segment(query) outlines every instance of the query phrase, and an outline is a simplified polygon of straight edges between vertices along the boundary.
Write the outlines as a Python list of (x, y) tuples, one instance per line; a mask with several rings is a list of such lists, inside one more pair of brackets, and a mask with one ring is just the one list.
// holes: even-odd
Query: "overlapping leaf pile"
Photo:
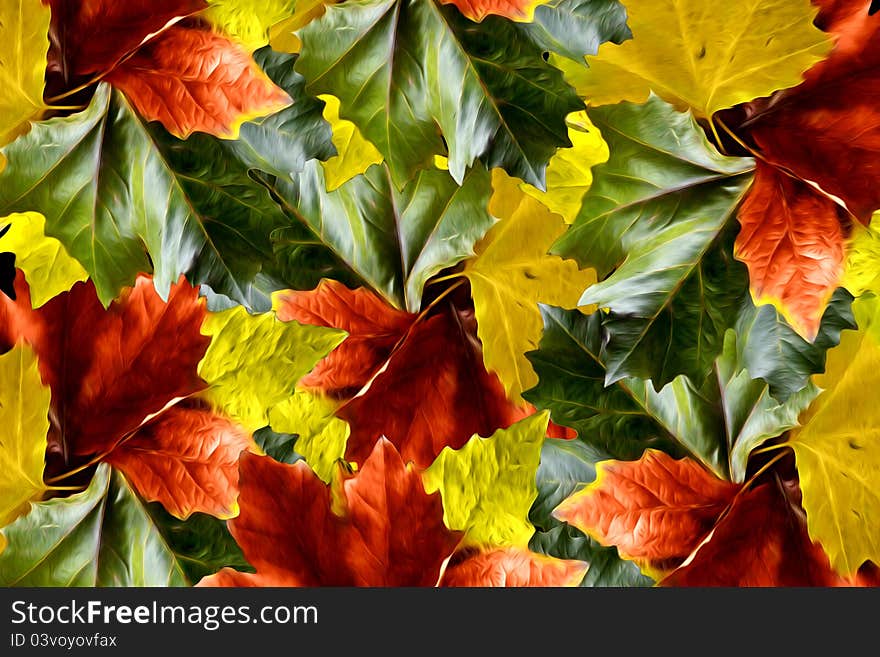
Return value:
[(547, 0), (133, 0), (8, 0), (0, 11), (0, 367), (0, 584), (7, 586), (852, 586), (880, 584), (880, 346), (880, 167), (880, 21), (866, 0)]

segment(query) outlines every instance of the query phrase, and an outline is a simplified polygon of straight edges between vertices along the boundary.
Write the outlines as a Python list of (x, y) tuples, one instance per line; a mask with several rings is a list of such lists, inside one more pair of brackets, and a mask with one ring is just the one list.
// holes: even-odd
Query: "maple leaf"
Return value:
[(852, 586), (856, 580), (845, 580), (834, 573), (821, 547), (810, 540), (800, 510), (775, 483), (760, 484), (736, 499), (725, 517), (718, 522), (709, 541), (699, 547), (690, 562), (670, 574), (659, 583), (663, 586), (788, 587), (823, 586)]
[(196, 289), (181, 281), (173, 287), (166, 303), (159, 298), (150, 279), (143, 277), (105, 311), (90, 282), (76, 284), (38, 309), (32, 309), (27, 286), (20, 272), (16, 282), (16, 301), (0, 298), (0, 348), (7, 348), (21, 339), (32, 346), (38, 358), (42, 379), (52, 390), (53, 437), (50, 441), (50, 477), (62, 478), (99, 460), (109, 460), (121, 469), (147, 498), (160, 500), (170, 511), (184, 518), (196, 510), (228, 515), (234, 511), (237, 475), (235, 467), (238, 450), (255, 447), (250, 435), (210, 410), (175, 403), (202, 390), (206, 386), (196, 371), (211, 339), (199, 332), (206, 313)]
[(843, 272), (845, 237), (841, 223), (844, 214), (837, 204), (805, 183), (760, 161), (757, 165), (755, 180), (738, 213), (738, 217), (742, 227), (735, 244), (735, 256), (748, 265), (751, 289), (756, 304), (775, 303), (794, 328), (808, 339), (813, 340), (818, 332), (822, 314), (832, 294), (840, 283)]
[(199, 581), (202, 577), (213, 574), (224, 567), (232, 567), (245, 572), (252, 572), (253, 568), (246, 561), (239, 547), (229, 532), (226, 521), (206, 514), (196, 512), (183, 520), (169, 514), (160, 503), (155, 502), (144, 505), (151, 522), (155, 527), (169, 549), (173, 558), (178, 562), (190, 585)]
[(811, 343), (794, 330), (775, 306), (769, 304), (755, 306), (750, 299), (745, 302), (734, 327), (737, 335), (737, 357), (754, 377), (766, 381), (774, 398), (783, 402), (809, 385), (811, 375), (825, 371), (826, 351), (838, 344), (843, 330), (857, 328), (851, 307), (853, 296), (840, 287), (832, 296), (824, 311), (817, 335)]
[[(212, 339), (198, 367), (198, 373), (208, 386), (202, 394), (214, 407), (250, 430), (254, 430), (267, 425), (273, 407), (289, 398), (297, 382), (313, 368), (315, 364), (344, 339), (344, 332), (327, 328), (280, 321), (273, 312), (252, 316), (242, 306), (206, 316), (200, 331)], [(243, 340), (252, 346), (241, 350)]]
[(269, 31), (272, 26), (293, 14), (295, 5), (298, 9), (299, 3), (287, 0), (208, 0), (209, 6), (204, 15), (212, 24), (222, 29), (226, 34), (252, 51), (267, 44), (269, 40)]
[(335, 474), (337, 467), (337, 461), (344, 458), (346, 446), (350, 431), (348, 424), (335, 416), (338, 404), (320, 394), (307, 390), (297, 390), (292, 397), (274, 406), (269, 412), (269, 425), (274, 432), (296, 435), (294, 445), (297, 454), (301, 456), (321, 480), (329, 483)]
[(311, 292), (294, 292), (278, 294), (278, 317), (344, 329), (350, 336), (300, 383), (305, 386), (318, 388), (342, 402), (336, 413), (351, 426), (345, 459), (360, 463), (369, 455), (378, 437), (384, 436), (394, 443), (404, 459), (426, 469), (447, 445), (458, 450), (474, 435), (488, 436), (533, 412), (509, 402), (497, 377), (485, 370), (471, 311), (460, 311), (453, 305), (443, 304), (437, 312), (422, 316), (398, 311), (364, 289), (354, 290), (328, 280)]
[(573, 147), (559, 149), (549, 162), (546, 174), (547, 188), (543, 191), (527, 183), (520, 183), (521, 190), (540, 201), (550, 210), (562, 216), (566, 223), (573, 223), (580, 209), (582, 198), (592, 183), (592, 167), (607, 161), (609, 156), (608, 146), (586, 112), (582, 110), (571, 114), (566, 119), (569, 137)]
[(237, 512), (236, 499), (238, 492), (238, 463), (240, 452), (254, 448), (250, 434), (238, 425), (207, 407), (196, 404), (178, 403), (140, 427), (133, 437), (114, 448), (104, 460), (125, 474), (135, 490), (147, 501), (159, 501), (173, 516), (185, 519), (195, 510), (221, 518), (233, 517)]
[(372, 143), (365, 139), (353, 122), (339, 118), (339, 99), (329, 94), (323, 94), (318, 98), (324, 101), (323, 117), (331, 124), (333, 134), (332, 141), (337, 151), (337, 155), (322, 162), (327, 192), (333, 191), (355, 176), (365, 173), (370, 166), (382, 162), (382, 156)]
[(880, 584), (877, 482), (880, 470), (872, 396), (880, 360), (876, 227), (867, 221), (880, 206), (876, 183), (878, 24), (870, 0), (754, 0), (723, 7), (708, 0), (252, 0), (11, 0), (0, 11), (0, 79), (8, 88), (0, 110), (0, 438), (0, 586), (328, 585), (475, 586), (723, 586), (859, 586)]
[(434, 168), (419, 171), (413, 180), (399, 190), (393, 184), (387, 162), (369, 167), (365, 174), (355, 177), (332, 192), (328, 192), (323, 169), (317, 162), (309, 162), (298, 176), (277, 177), (265, 183), (291, 215), (311, 230), (315, 238), (338, 254), (364, 282), (395, 306), (414, 312), (421, 310), (424, 287), (429, 278), (473, 255), (473, 246), (496, 221), (487, 211), (487, 202), (491, 192), (490, 175), (481, 165), (473, 166), (458, 185), (447, 171)]
[[(473, 315), (444, 304), (438, 312), (422, 316), (401, 313), (364, 292), (352, 291), (343, 286), (328, 284), (312, 292), (287, 295), (301, 308), (293, 316), (345, 329), (351, 336), (332, 354), (330, 364), (324, 369), (320, 363), (313, 374), (317, 376), (303, 380), (330, 393), (341, 382), (347, 391), (364, 384), (365, 389), (346, 395), (337, 413), (352, 426), (346, 452), (346, 459), (360, 463), (368, 456), (378, 438), (384, 436), (394, 443), (404, 459), (414, 461), (418, 467), (428, 467), (446, 445), (457, 450), (474, 435), (489, 436), (497, 429), (506, 427), (530, 413), (509, 402), (498, 379), (485, 370), (479, 345), (476, 341)], [(457, 408), (457, 413), (449, 414), (449, 408)], [(322, 309), (325, 298), (330, 308)], [(345, 345), (354, 338), (350, 349)], [(369, 339), (376, 334), (375, 344)]]
[(60, 293), (68, 290), (77, 282), (86, 280), (88, 275), (79, 262), (70, 256), (63, 245), (56, 239), (45, 235), (45, 219), (41, 214), (33, 212), (14, 213), (0, 220), (0, 232), (6, 226), (8, 230), (0, 234), (0, 250), (7, 250), (15, 254), (15, 266), (23, 271), (28, 282), (31, 300), (35, 307), (41, 306)]
[(779, 436), (796, 425), (798, 415), (815, 397), (817, 389), (806, 383), (781, 401), (772, 396), (770, 384), (748, 370), (746, 355), (733, 329), (726, 330), (721, 354), (711, 364), (711, 374), (700, 387), (685, 376), (678, 376), (658, 392), (650, 382), (633, 377), (621, 379), (611, 386), (605, 387), (606, 366), (601, 356), (603, 311), (586, 316), (579, 312), (542, 306), (545, 326), (539, 350), (527, 354), (539, 376), (539, 384), (524, 395), (540, 409), (549, 409), (554, 422), (576, 429), (578, 436), (590, 449), (591, 461), (609, 458), (636, 461), (647, 448), (660, 449), (674, 456), (690, 455), (720, 477), (743, 481), (749, 453), (765, 440)]
[(517, 181), (496, 169), (493, 173), (493, 194), (489, 207), (489, 212), (501, 219), (475, 247), (476, 257), (468, 260), (462, 273), (470, 282), (480, 340), (487, 370), (497, 373), (511, 400), (518, 402), (522, 392), (538, 382), (524, 354), (537, 346), (542, 326), (538, 302), (569, 308), (576, 307), (584, 290), (596, 280), (594, 270), (579, 271), (576, 263), (548, 254), (551, 245), (566, 230), (562, 219), (549, 212), (539, 203), (519, 190)]
[(189, 584), (181, 559), (169, 546), (123, 475), (113, 471), (108, 464), (100, 464), (86, 490), (66, 498), (58, 498), (31, 504), (31, 510), (0, 531), (0, 535), (8, 541), (7, 547), (0, 555), (0, 582), (4, 586), (58, 587), (95, 586), (184, 586)]
[(595, 481), (563, 502), (554, 512), (555, 516), (594, 536), (604, 544), (616, 545), (622, 555), (652, 564), (661, 564), (686, 558), (709, 532), (719, 516), (731, 502), (739, 487), (714, 476), (698, 463), (688, 459), (676, 460), (658, 450), (649, 450), (636, 462), (605, 461), (598, 463)]
[(570, 145), (564, 120), (566, 115), (583, 107), (571, 88), (563, 81), (561, 73), (543, 60), (540, 49), (529, 40), (517, 38), (515, 23), (492, 16), (477, 24), (461, 16), (455, 8), (441, 7), (430, 1), (371, 0), (363, 3), (334, 5), (298, 33), (303, 45), (296, 69), (307, 79), (307, 90), (314, 94), (331, 93), (340, 99), (340, 117), (352, 121), (384, 157), (395, 186), (401, 188), (436, 155), (449, 155), (449, 172), (459, 184), (478, 156), (489, 167), (502, 166), (510, 173), (543, 188), (545, 166), (557, 147)]
[(610, 309), (603, 326), (609, 335), (602, 346), (602, 357), (607, 368), (606, 385), (629, 375), (651, 380), (657, 389), (684, 373), (700, 384), (720, 350), (725, 329), (732, 326), (746, 286), (745, 271), (739, 269), (728, 250), (732, 237), (728, 220), (740, 202), (750, 178), (751, 159), (723, 157), (710, 145), (691, 114), (678, 112), (654, 95), (643, 106), (624, 102), (587, 111), (610, 147), (610, 160), (593, 168), (594, 182), (585, 196), (576, 222), (556, 242), (550, 252), (575, 259), (583, 267), (595, 267), (601, 282), (588, 287), (578, 302)]
[(762, 0), (719, 6), (707, 0), (621, 0), (627, 10), (627, 21), (634, 38), (619, 45), (607, 44), (600, 46), (597, 56), (587, 58), (588, 68), (577, 67), (568, 62), (557, 62), (568, 74), (569, 81), (595, 106), (625, 101), (644, 102), (652, 91), (681, 108), (692, 108), (699, 117), (710, 117), (716, 112), (800, 83), (804, 71), (823, 59), (831, 51), (832, 41), (812, 24), (817, 10), (806, 0)]
[(110, 0), (44, 0), (51, 6), (53, 47), (58, 49), (65, 79), (70, 82), (75, 75), (106, 73), (146, 42), (180, 19), (203, 9), (206, 5), (205, 0), (136, 0), (120, 3)]
[[(341, 278), (349, 271), (299, 223), (295, 227), (250, 170), (297, 172), (308, 158), (331, 155), (329, 126), (324, 123), (319, 101), (301, 98), (302, 79), (292, 71), (291, 57), (261, 50), (254, 56), (298, 103), (256, 124), (243, 124), (238, 141), (220, 140), (199, 132), (183, 142), (169, 135), (157, 124), (146, 125), (122, 94), (100, 83), (85, 111), (35, 124), (30, 133), (2, 150), (18, 163), (0, 173), (0, 204), (4, 213), (36, 210), (46, 217), (46, 233), (58, 239), (89, 273), (105, 305), (125, 286), (132, 284), (139, 273), (151, 271), (161, 295), (185, 272), (191, 280), (257, 311), (267, 310), (275, 279), (282, 281), (276, 287), (313, 287), (323, 274)], [(275, 245), (269, 234), (284, 227), (291, 246)], [(36, 161), (26, 155), (36, 150), (45, 156)], [(66, 191), (72, 189), (81, 190), (72, 201)]]
[(529, 509), (536, 496), (535, 477), (541, 454), (541, 446), (547, 432), (548, 412), (535, 414), (516, 423), (506, 429), (500, 429), (488, 438), (474, 436), (458, 450), (445, 448), (430, 467), (422, 473), (427, 493), (439, 491), (442, 497), (445, 523), (451, 529), (464, 531), (463, 545), (525, 547), (535, 530), (528, 520)]
[[(13, 0), (4, 3), (0, 13), (0, 80), (4, 91), (0, 103), (0, 146), (5, 145), (26, 130), (26, 122), (39, 116), (47, 108), (43, 100), (44, 78), (46, 70), (46, 56), (49, 46), (48, 34), (51, 11), (38, 0)], [(0, 169), (4, 165), (0, 156)]]
[(803, 83), (794, 88), (778, 92), (769, 99), (755, 102), (749, 109), (749, 115), (739, 132), (754, 141), (762, 155), (773, 164), (794, 173), (802, 180), (814, 182), (826, 193), (840, 199), (854, 216), (867, 224), (872, 212), (880, 207), (880, 194), (872, 176), (864, 174), (880, 166), (878, 103), (878, 84), (880, 73), (880, 22), (868, 12), (869, 0), (855, 0), (844, 3), (818, 3), (822, 8), (816, 21), (835, 39), (835, 45), (829, 56), (806, 72)]
[(437, 584), (444, 561), (451, 555), (461, 536), (445, 528), (440, 494), (426, 494), (419, 472), (405, 464), (391, 442), (381, 439), (355, 475), (341, 475), (328, 487), (302, 462), (289, 465), (244, 452), (241, 459), (241, 513), (229, 522), (231, 531), (257, 573), (250, 575), (227, 568), (199, 582), (200, 586), (426, 586)]
[(879, 421), (872, 393), (877, 388), (880, 363), (880, 307), (875, 297), (862, 297), (853, 304), (859, 330), (842, 335), (840, 345), (829, 351), (825, 373), (815, 377), (816, 384), (824, 391), (801, 417), (802, 427), (792, 432), (787, 444), (794, 450), (810, 537), (822, 545), (836, 571), (845, 576), (854, 575), (866, 560), (880, 565), (880, 535), (875, 519), (880, 513), (880, 500), (874, 483), (880, 474), (880, 443), (877, 438)]
[(197, 130), (228, 139), (236, 138), (243, 123), (257, 117), (269, 115), (291, 104), (291, 98), (262, 72), (246, 51), (220, 35), (208, 31), (172, 26), (113, 69), (105, 78), (125, 94), (146, 121), (159, 120), (171, 134), (184, 139)]
[(14, 519), (28, 500), (38, 497), (47, 489), (43, 479), (49, 422), (48, 418), (50, 395), (48, 388), (43, 386), (38, 372), (36, 356), (28, 346), (18, 345), (0, 357), (0, 444), (0, 528)]
[(451, 560), (442, 577), (441, 586), (448, 587), (553, 587), (576, 586), (583, 578), (588, 566), (580, 561), (557, 559), (523, 549), (511, 548), (499, 548), (493, 550), (471, 553), (464, 551)]

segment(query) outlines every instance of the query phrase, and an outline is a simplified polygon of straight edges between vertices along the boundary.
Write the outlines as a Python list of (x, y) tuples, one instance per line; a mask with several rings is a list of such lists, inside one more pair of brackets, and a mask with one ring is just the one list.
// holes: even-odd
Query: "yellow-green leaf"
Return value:
[(49, 388), (42, 385), (35, 354), (28, 346), (19, 345), (0, 357), (0, 526), (4, 526), (16, 518), (29, 501), (42, 494), (46, 489), (43, 478), (49, 426), (48, 415), (51, 394)]
[(872, 216), (871, 224), (867, 227), (857, 222), (853, 222), (852, 232), (847, 249), (847, 256), (842, 284), (845, 288), (855, 296), (859, 296), (868, 291), (880, 294), (880, 269), (878, 265), (880, 261), (880, 211)]
[(646, 102), (650, 90), (681, 109), (692, 108), (698, 116), (709, 117), (717, 111), (799, 84), (805, 71), (829, 54), (833, 44), (831, 37), (812, 25), (817, 9), (807, 0), (744, 0), (740, 2), (718, 2), (714, 0), (623, 0), (633, 38), (618, 45), (608, 42), (600, 46), (596, 57), (587, 57), (588, 69), (556, 56), (552, 62), (564, 70), (569, 82), (593, 105), (612, 104), (621, 101)]
[(332, 130), (332, 142), (339, 154), (321, 163), (324, 170), (326, 189), (331, 192), (352, 178), (365, 172), (371, 165), (381, 163), (384, 158), (371, 142), (364, 138), (354, 123), (339, 117), (340, 100), (334, 96), (325, 94), (317, 97), (325, 102), (323, 117), (330, 123)]
[(335, 475), (337, 461), (344, 458), (346, 444), (350, 431), (348, 423), (334, 416), (337, 404), (319, 394), (304, 390), (298, 390), (292, 397), (274, 406), (269, 413), (269, 423), (273, 431), (297, 435), (295, 449), (305, 460), (320, 479), (326, 483), (330, 483)]
[(204, 15), (213, 24), (251, 51), (255, 50), (269, 43), (270, 28), (293, 14), (294, 0), (209, 0), (209, 6)]
[(491, 437), (485, 438), (475, 435), (459, 451), (446, 447), (422, 476), (427, 493), (440, 491), (443, 503), (445, 524), (451, 529), (465, 531), (464, 544), (478, 546), (526, 546), (535, 529), (528, 519), (529, 509), (537, 496), (536, 473), (540, 460), (541, 448), (549, 422), (549, 413), (544, 411), (521, 420), (508, 428), (496, 431)]
[(592, 183), (592, 167), (607, 161), (609, 156), (609, 150), (598, 129), (593, 124), (584, 110), (569, 114), (566, 120), (568, 127), (568, 134), (573, 146), (559, 149), (549, 163), (546, 174), (546, 191), (542, 191), (527, 183), (521, 183), (520, 188), (527, 194), (540, 201), (552, 211), (562, 216), (566, 223), (573, 223), (580, 209), (582, 197)]
[(15, 266), (23, 271), (29, 286), (32, 306), (36, 309), (55, 296), (70, 289), (76, 282), (87, 280), (88, 275), (79, 262), (70, 256), (61, 242), (54, 238), (45, 235), (45, 217), (37, 212), (13, 213), (5, 218), (0, 218), (0, 231), (9, 224), (9, 229), (0, 239), (0, 252), (12, 252), (16, 255)]
[(5, 0), (0, 6), (0, 89), (0, 146), (10, 142), (22, 132), (28, 120), (38, 117), (46, 107), (43, 101), (44, 82), (49, 44), (48, 35), (50, 19), (50, 9), (39, 0)]
[(793, 430), (788, 444), (794, 449), (810, 537), (823, 546), (834, 568), (844, 576), (853, 575), (866, 559), (880, 564), (880, 437), (880, 406), (877, 402), (877, 392), (880, 387), (880, 301), (875, 297), (864, 297), (854, 301), (853, 308), (859, 328), (857, 332), (845, 331), (838, 346), (828, 352), (825, 374), (815, 376), (815, 382), (823, 391), (800, 419), (803, 428)]
[(240, 306), (207, 317), (202, 326), (202, 333), (212, 337), (210, 345), (199, 366), (199, 374), (210, 386), (202, 395), (220, 410), (249, 429), (255, 430), (269, 424), (268, 412), (275, 405), (289, 398), (293, 393), (297, 382), (322, 358), (340, 343), (346, 335), (345, 331), (278, 320), (274, 312), (252, 315)]
[(538, 348), (543, 326), (538, 302), (570, 309), (577, 307), (578, 301), (585, 289), (597, 280), (593, 269), (580, 271), (574, 261), (548, 254), (551, 245), (567, 228), (561, 217), (548, 211), (544, 205), (521, 191), (518, 181), (497, 168), (493, 172), (493, 194), (489, 206), (490, 213), (501, 219), (475, 247), (476, 257), (467, 262), (464, 272), (471, 284), (479, 335), (483, 348), (483, 356), (487, 369), (497, 373), (511, 399), (518, 400), (521, 393), (537, 384), (538, 379), (524, 353)]

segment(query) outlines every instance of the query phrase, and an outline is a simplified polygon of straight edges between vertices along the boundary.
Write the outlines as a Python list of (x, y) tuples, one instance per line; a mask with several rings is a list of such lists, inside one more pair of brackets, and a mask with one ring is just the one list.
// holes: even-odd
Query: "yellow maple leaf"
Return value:
[(589, 188), (592, 182), (592, 167), (607, 161), (609, 156), (609, 150), (598, 129), (592, 123), (585, 110), (568, 114), (566, 119), (568, 134), (573, 146), (568, 148), (560, 148), (549, 162), (546, 173), (546, 191), (542, 191), (526, 182), (520, 183), (520, 188), (527, 194), (540, 201), (553, 212), (562, 216), (566, 223), (573, 223), (579, 212), (583, 195)]
[(740, 2), (716, 2), (712, 0), (623, 0), (633, 38), (619, 45), (609, 42), (601, 45), (596, 56), (587, 58), (589, 69), (556, 56), (552, 62), (563, 69), (569, 82), (593, 105), (612, 104), (622, 101), (645, 102), (651, 90), (680, 109), (691, 108), (698, 116), (709, 117), (718, 111), (799, 84), (805, 71), (829, 54), (833, 44), (831, 37), (812, 25), (817, 9), (807, 0), (744, 0)]
[(841, 285), (855, 296), (859, 296), (868, 291), (880, 294), (880, 272), (877, 265), (880, 260), (880, 212), (876, 212), (872, 217), (870, 225), (866, 227), (857, 222), (853, 222), (852, 232), (847, 245), (847, 256), (843, 278)]
[[(46, 56), (49, 46), (48, 34), (50, 19), (50, 8), (39, 0), (5, 0), (0, 7), (0, 88), (4, 89), (0, 97), (0, 146), (5, 145), (24, 132), (28, 120), (38, 117), (46, 108), (43, 98), (44, 82), (46, 66)], [(0, 171), (6, 163), (0, 154)]]
[(210, 386), (201, 395), (228, 416), (252, 431), (269, 425), (269, 409), (291, 397), (298, 380), (311, 370), (316, 363), (340, 343), (346, 335), (345, 331), (278, 320), (274, 312), (252, 315), (240, 306), (222, 312), (209, 314), (202, 325), (201, 333), (212, 337), (208, 350), (199, 365), (198, 373)]
[(337, 471), (337, 461), (344, 458), (346, 443), (350, 433), (349, 425), (334, 415), (336, 404), (323, 396), (306, 390), (297, 390), (293, 396), (272, 408), (269, 413), (269, 424), (274, 432), (297, 434), (295, 449), (323, 482), (331, 483)]
[(810, 537), (823, 546), (834, 568), (844, 576), (853, 575), (867, 559), (880, 564), (880, 452), (880, 407), (877, 403), (876, 392), (880, 387), (880, 301), (873, 296), (856, 299), (853, 308), (859, 328), (858, 332), (844, 331), (839, 345), (828, 352), (825, 374), (815, 376), (814, 381), (823, 391), (799, 419), (802, 427), (793, 431), (787, 444), (794, 450)]
[(300, 52), (302, 44), (295, 32), (323, 15), (327, 5), (333, 4), (335, 0), (297, 0), (293, 15), (278, 22), (271, 26), (269, 30), (269, 43), (274, 50), (281, 52), (296, 53)]
[(330, 123), (332, 130), (332, 140), (338, 154), (321, 163), (324, 171), (325, 184), (327, 191), (332, 191), (354, 177), (365, 172), (371, 165), (383, 162), (383, 157), (371, 142), (364, 138), (354, 123), (339, 117), (340, 100), (333, 95), (320, 95), (319, 98), (325, 102), (323, 117)]
[(541, 449), (549, 421), (549, 411), (544, 411), (528, 417), (486, 438), (475, 435), (457, 451), (447, 446), (423, 474), (423, 482), (428, 493), (440, 491), (443, 503), (445, 524), (451, 529), (466, 532), (462, 544), (482, 547), (491, 546), (507, 546), (526, 547), (535, 529), (528, 519), (529, 510), (538, 493), (535, 478), (540, 459)]
[(0, 219), (0, 231), (5, 226), (9, 226), (8, 230), (0, 239), (0, 251), (11, 252), (16, 255), (15, 266), (24, 272), (29, 287), (32, 307), (38, 308), (55, 296), (70, 289), (76, 282), (87, 280), (88, 275), (79, 262), (70, 256), (61, 242), (54, 238), (45, 235), (45, 217), (41, 214), (34, 212), (16, 213)]
[(40, 496), (46, 489), (43, 479), (49, 425), (48, 416), (51, 393), (41, 382), (36, 356), (30, 347), (19, 345), (0, 357), (0, 527), (5, 526), (19, 515), (28, 501)]
[(287, 18), (294, 13), (293, 0), (208, 0), (209, 6), (205, 11), (205, 17), (214, 25), (220, 28), (229, 36), (251, 51), (255, 50), (269, 43), (271, 27)]
[(538, 304), (542, 303), (571, 309), (576, 307), (583, 291), (597, 280), (593, 269), (580, 271), (576, 262), (547, 254), (552, 244), (567, 228), (561, 216), (552, 213), (541, 203), (520, 191), (518, 179), (512, 178), (498, 168), (493, 173), (493, 193), (488, 210), (500, 220), (475, 247), (476, 256), (467, 262), (463, 274), (470, 280), (478, 328), (478, 334), (483, 346), (483, 356), (487, 369), (497, 373), (511, 400), (518, 400), (521, 394), (539, 381), (524, 353), (537, 348), (542, 332), (543, 325)]

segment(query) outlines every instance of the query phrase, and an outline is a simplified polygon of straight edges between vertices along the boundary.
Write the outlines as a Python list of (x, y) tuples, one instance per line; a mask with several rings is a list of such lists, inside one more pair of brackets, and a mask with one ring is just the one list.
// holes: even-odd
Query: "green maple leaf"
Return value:
[(168, 546), (145, 507), (124, 477), (105, 464), (100, 464), (87, 490), (68, 497), (31, 504), (30, 511), (0, 531), (8, 544), (0, 556), (0, 582), (5, 586), (65, 587), (70, 586), (184, 586), (191, 583), (179, 556)]
[[(310, 157), (332, 155), (329, 130), (321, 115), (321, 103), (304, 101), (260, 121), (243, 125), (239, 140), (222, 140), (200, 133), (184, 141), (172, 137), (157, 124), (145, 124), (123, 96), (102, 83), (85, 111), (35, 124), (31, 132), (3, 149), (11, 163), (0, 175), (0, 206), (7, 212), (35, 210), (46, 216), (46, 235), (57, 238), (88, 272), (105, 305), (125, 286), (131, 284), (138, 273), (151, 271), (161, 295), (182, 275), (254, 310), (270, 308), (267, 292), (284, 285), (286, 273), (303, 267), (294, 282), (300, 285), (316, 284), (320, 277), (344, 267), (322, 246), (293, 238), (297, 251), (277, 249), (270, 238), (272, 231), (290, 229), (291, 222), (261, 185), (248, 175), (254, 165), (291, 175)], [(291, 71), (292, 57), (263, 51), (259, 59), (294, 95), (302, 81)], [(269, 282), (260, 278), (265, 265)]]
[(503, 166), (508, 172), (543, 189), (546, 164), (558, 147), (570, 146), (565, 123), (565, 115), (584, 106), (558, 70), (543, 61), (540, 49), (521, 35), (512, 22), (492, 16), (477, 24), (464, 18), (455, 8), (436, 4), (433, 0), (373, 0), (328, 7), (325, 14), (300, 31), (303, 47), (295, 68), (307, 79), (307, 90), (314, 95), (329, 93), (341, 98), (340, 116), (355, 123), (363, 135), (383, 154), (396, 187), (401, 188), (420, 169), (429, 165), (435, 154), (449, 155), (449, 171), (459, 184), (478, 157), (489, 167)]
[(611, 310), (603, 323), (608, 336), (600, 354), (607, 369), (606, 385), (627, 377), (650, 379), (658, 390), (682, 373), (701, 383), (721, 349), (724, 331), (732, 326), (748, 285), (746, 271), (732, 256), (734, 222), (730, 221), (751, 180), (752, 159), (725, 157), (717, 153), (689, 113), (679, 113), (655, 96), (643, 105), (626, 103), (589, 110), (589, 114), (610, 147), (610, 160), (594, 168), (594, 181), (570, 230), (558, 240), (551, 251), (597, 270), (600, 282), (588, 288), (579, 301)]
[(556, 53), (582, 64), (585, 55), (595, 55), (600, 44), (609, 41), (618, 45), (632, 36), (626, 22), (626, 10), (618, 0), (551, 0), (535, 7), (533, 22), (516, 24), (523, 34), (543, 50)]
[(712, 362), (712, 375), (700, 387), (682, 374), (657, 392), (649, 381), (629, 376), (605, 387), (606, 368), (600, 355), (603, 332), (603, 311), (587, 316), (577, 312), (543, 306), (545, 329), (539, 349), (527, 354), (539, 377), (539, 384), (523, 396), (541, 409), (550, 409), (553, 422), (576, 429), (579, 440), (606, 458), (635, 461), (648, 448), (660, 449), (675, 456), (687, 455), (700, 461), (720, 477), (743, 482), (750, 452), (765, 441), (797, 426), (797, 418), (818, 392), (814, 386), (808, 385), (782, 403), (772, 397), (768, 383), (753, 376), (742, 363), (737, 351), (736, 333), (731, 329), (726, 332), (722, 354)]
[(491, 189), (490, 176), (481, 165), (469, 170), (459, 186), (447, 172), (437, 169), (423, 170), (400, 191), (393, 185), (389, 168), (385, 164), (375, 165), (331, 192), (327, 192), (323, 170), (318, 162), (312, 161), (291, 181), (268, 175), (261, 178), (288, 213), (311, 231), (315, 239), (329, 248), (363, 280), (395, 306), (417, 312), (420, 308), (424, 285), (431, 276), (473, 255), (474, 245), (496, 221), (486, 210)]

